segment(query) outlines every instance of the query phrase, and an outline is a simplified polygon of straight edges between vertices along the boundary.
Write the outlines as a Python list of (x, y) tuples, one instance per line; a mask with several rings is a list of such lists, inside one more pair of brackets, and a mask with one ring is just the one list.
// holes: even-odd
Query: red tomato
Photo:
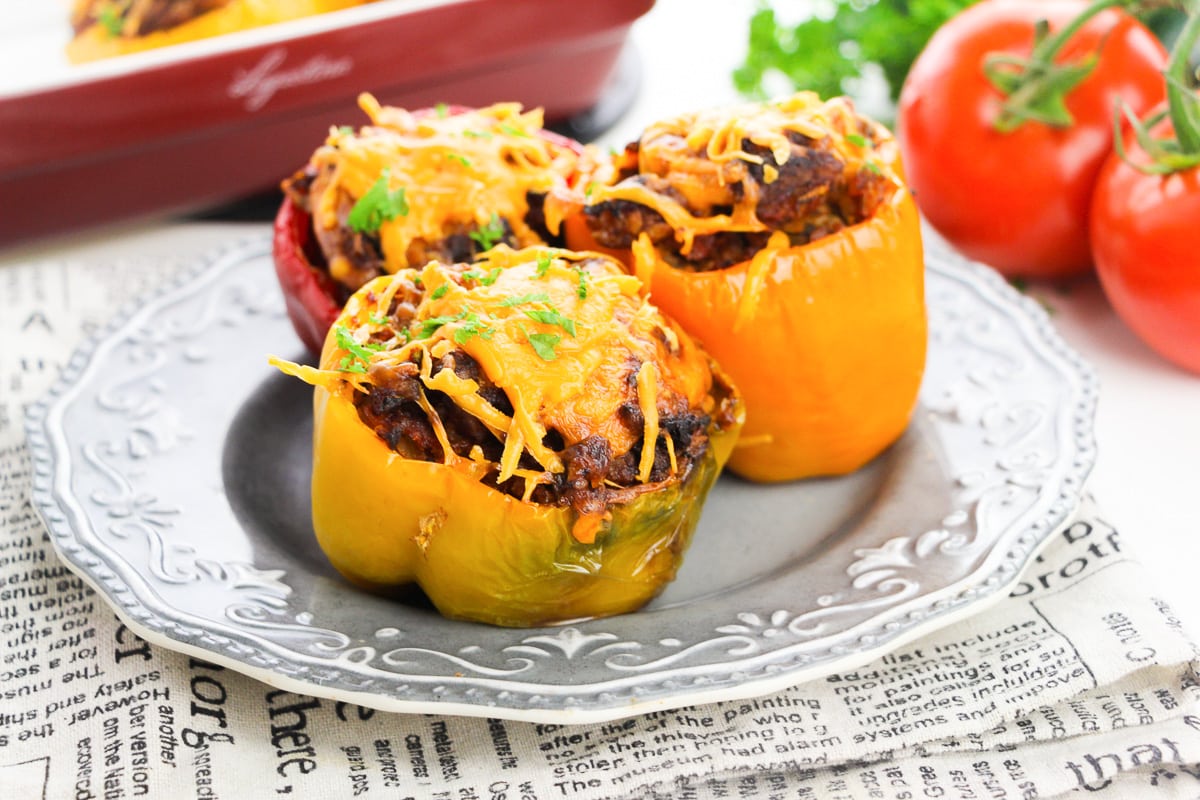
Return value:
[[(1112, 306), (1127, 325), (1151, 347), (1166, 358), (1194, 372), (1200, 373), (1200, 262), (1197, 258), (1195, 232), (1200, 216), (1200, 166), (1167, 176), (1147, 175), (1136, 170), (1114, 153), (1107, 161), (1098, 179), (1092, 202), (1091, 241), (1098, 275)], [(1133, 141), (1126, 146), (1134, 163), (1145, 163), (1146, 157)], [(1151, 132), (1157, 137), (1165, 137), (1172, 131), (1169, 122), (1163, 122)]]
[(1067, 129), (1027, 121), (1008, 134), (992, 127), (1004, 98), (986, 79), (982, 63), (992, 51), (1029, 56), (1036, 21), (1045, 18), (1056, 32), (1088, 6), (1080, 0), (985, 0), (952, 19), (935, 34), (914, 64), (902, 90), (898, 113), (898, 130), (907, 176), (920, 208), (932, 226), (968, 256), (992, 265), (1008, 276), (1059, 277), (1085, 271), (1090, 263), (1087, 216), (1095, 178), (1111, 148), (1114, 102), (1119, 95), (1138, 115), (1165, 99), (1162, 75), (1168, 55), (1150, 31), (1124, 12), (1109, 9), (1090, 20), (1058, 53), (1057, 63), (1077, 62), (1091, 52), (1100, 54), (1095, 70), (1068, 94), (1065, 104), (1076, 122)]

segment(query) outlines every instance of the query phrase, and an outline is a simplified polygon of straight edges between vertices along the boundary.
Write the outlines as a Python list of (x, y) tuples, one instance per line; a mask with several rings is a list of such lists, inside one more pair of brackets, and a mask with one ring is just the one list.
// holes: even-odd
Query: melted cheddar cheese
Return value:
[[(524, 220), (529, 209), (527, 193), (565, 192), (579, 164), (580, 154), (566, 145), (542, 135), (542, 110), (523, 111), (518, 103), (503, 103), (476, 110), (420, 113), (380, 105), (372, 96), (363, 94), (358, 101), (373, 123), (358, 130), (332, 128), (324, 146), (316, 151), (310, 161), (326, 179), (313, 203), (314, 224), (329, 230), (346, 224), (346, 209), (385, 176), (388, 191), (406, 190), (408, 212), (381, 223), (378, 233), (386, 271), (393, 272), (425, 263), (410, 263), (409, 246), (416, 241), (439, 242), (449, 234), (488, 226), (494, 217), (506, 221), (520, 247), (543, 243), (540, 237)], [(550, 232), (556, 233), (562, 217), (558, 204), (548, 204), (546, 222)], [(338, 265), (331, 262), (331, 271), (337, 279)]]
[[(675, 325), (646, 301), (637, 278), (624, 273), (617, 262), (602, 255), (535, 247), (517, 251), (501, 246), (483, 255), (469, 270), (435, 263), (374, 279), (351, 297), (326, 344), (319, 370), (273, 359), (273, 363), (286, 372), (344, 397), (369, 386), (373, 369), (417, 362), (425, 390), (442, 392), (460, 408), (480, 421), (505, 446), (498, 464), (500, 482), (515, 474), (526, 478), (526, 495), (538, 481), (565, 469), (558, 454), (542, 442), (550, 429), (558, 432), (566, 447), (598, 434), (608, 441), (613, 456), (624, 455), (640, 442), (639, 480), (647, 481), (659, 437), (659, 414), (714, 411), (713, 378), (707, 356)], [(452, 350), (461, 350), (475, 360), (489, 380), (505, 392), (514, 410), (509, 416), (478, 394), (478, 384), (445, 368), (433, 375), (432, 363)], [(418, 280), (425, 290), (414, 317), (404, 328), (385, 318), (398, 285)], [(489, 468), (477, 448), (466, 458), (453, 453), (434, 409), (426, 402), (422, 404), (441, 443), (446, 464), (478, 477)], [(355, 366), (352, 352), (338, 344), (339, 329), (360, 345), (371, 347), (368, 362)], [(631, 404), (641, 412), (642, 428), (634, 431), (622, 418), (621, 409)], [(523, 452), (533, 457), (545, 472), (540, 476), (517, 468)], [(553, 343), (549, 348), (533, 346), (538, 336)], [(676, 457), (667, 435), (671, 462)]]
[[(761, 166), (763, 183), (770, 184), (791, 156), (790, 131), (826, 144), (843, 164), (847, 176), (866, 168), (883, 174), (898, 187), (901, 182), (873, 152), (874, 144), (887, 138), (877, 124), (857, 115), (851, 102), (843, 96), (823, 101), (813, 92), (801, 92), (777, 102), (713, 109), (679, 115), (648, 126), (639, 139), (637, 153), (637, 174), (658, 178), (657, 183), (638, 180), (613, 181), (614, 174), (596, 171), (588, 202), (593, 204), (611, 200), (626, 200), (655, 210), (673, 228), (683, 253), (689, 253), (695, 236), (726, 232), (763, 232), (771, 229), (756, 216), (761, 184), (751, 177), (750, 165)], [(769, 158), (746, 150), (745, 141), (769, 151)], [(672, 191), (661, 190), (664, 182)]]

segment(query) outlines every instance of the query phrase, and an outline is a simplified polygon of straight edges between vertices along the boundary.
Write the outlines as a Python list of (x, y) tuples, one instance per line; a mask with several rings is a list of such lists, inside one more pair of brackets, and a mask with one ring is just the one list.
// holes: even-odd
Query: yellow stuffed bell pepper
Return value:
[(353, 295), (326, 340), (318, 369), (277, 361), (273, 363), (316, 386), (312, 494), (314, 529), (323, 551), (342, 574), (360, 586), (379, 591), (416, 582), (443, 615), (507, 626), (526, 626), (633, 611), (655, 596), (676, 573), (708, 492), (728, 457), (743, 420), (740, 398), (710, 358), (641, 295), (638, 281), (604, 256), (541, 248), (514, 251), (500, 245), (469, 265), (431, 264), (374, 279)]
[(897, 144), (885, 128), (857, 114), (844, 97), (823, 102), (810, 92), (776, 102), (685, 115), (653, 125), (593, 181), (586, 208), (567, 228), (569, 246), (615, 249), (649, 288), (651, 299), (696, 338), (730, 374), (747, 401), (747, 423), (729, 468), (755, 481), (779, 481), (852, 472), (874, 457), (903, 433), (914, 407), (924, 368), (926, 345), (922, 242), (917, 209), (903, 179)]
[(314, 15), (362, 4), (370, 0), (75, 0), (71, 17), (76, 36), (67, 44), (67, 55), (72, 62), (79, 63), (158, 48)]

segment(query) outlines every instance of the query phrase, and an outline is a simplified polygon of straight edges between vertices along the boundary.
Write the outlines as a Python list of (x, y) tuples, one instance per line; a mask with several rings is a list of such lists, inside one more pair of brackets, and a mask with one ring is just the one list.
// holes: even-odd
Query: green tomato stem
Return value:
[(1165, 72), (1169, 114), (1181, 154), (1200, 154), (1200, 111), (1195, 94), (1189, 87), (1189, 61), (1191, 53), (1200, 37), (1200, 8), (1189, 9), (1187, 20), (1174, 46)]
[(1081, 62), (1074, 64), (1055, 64), (1054, 59), (1066, 44), (1094, 17), (1108, 8), (1131, 5), (1130, 0), (1096, 0), (1054, 34), (1048, 34), (1046, 21), (1040, 20), (1036, 27), (1034, 45), (1028, 59), (1023, 59), (1000, 53), (992, 53), (985, 59), (984, 70), (989, 80), (1005, 97), (1000, 113), (993, 124), (996, 130), (1005, 133), (1012, 132), (1026, 122), (1036, 122), (1053, 127), (1067, 128), (1075, 122), (1065, 105), (1065, 97), (1090, 74), (1098, 59), (1098, 53), (1092, 53)]

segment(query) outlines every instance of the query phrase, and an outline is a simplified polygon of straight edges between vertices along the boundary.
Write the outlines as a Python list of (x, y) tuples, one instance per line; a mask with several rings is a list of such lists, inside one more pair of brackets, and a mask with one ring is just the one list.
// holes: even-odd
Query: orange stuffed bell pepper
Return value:
[(590, 183), (585, 211), (568, 226), (570, 246), (616, 249), (649, 288), (652, 301), (694, 335), (732, 377), (747, 401), (747, 423), (729, 467), (755, 481), (779, 481), (853, 471), (878, 454), (904, 431), (913, 409), (924, 368), (926, 340), (921, 233), (916, 206), (903, 181), (898, 147), (887, 129), (857, 114), (847, 98), (822, 101), (810, 92), (777, 102), (683, 115), (651, 126)]
[(67, 55), (72, 62), (79, 63), (158, 48), (179, 43), (202, 39), (359, 5), (369, 0), (74, 0), (71, 16), (75, 37), (67, 44)]
[(501, 245), (468, 265), (431, 264), (374, 279), (351, 297), (326, 340), (318, 369), (274, 360), (277, 366), (315, 385), (313, 520), (318, 541), (333, 565), (355, 584), (380, 590), (416, 582), (445, 616), (509, 626), (525, 626), (633, 611), (655, 596), (676, 573), (709, 491), (731, 450), (742, 421), (741, 400), (711, 359), (642, 296), (639, 281), (607, 257), (543, 248), (514, 251)]
[(468, 260), (498, 244), (520, 247), (542, 244), (561, 244), (560, 226), (571, 192), (592, 155), (576, 142), (543, 129), (541, 110), (522, 111), (517, 103), (502, 103), (478, 109), (444, 106), (414, 111), (382, 106), (371, 96), (362, 95), (359, 102), (372, 123), (358, 130), (335, 127), (304, 168), (283, 183), (286, 196), (275, 222), (274, 260), (290, 317), (300, 337), (313, 352), (319, 352), (327, 330), (350, 294), (372, 278), (436, 260), (446, 263)]

